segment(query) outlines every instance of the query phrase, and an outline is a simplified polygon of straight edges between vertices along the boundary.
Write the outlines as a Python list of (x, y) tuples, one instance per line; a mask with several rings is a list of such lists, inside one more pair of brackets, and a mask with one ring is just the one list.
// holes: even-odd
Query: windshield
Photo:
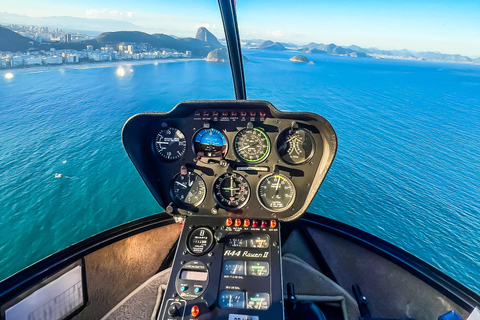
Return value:
[(335, 162), (309, 210), (363, 229), (403, 248), (437, 267), (470, 287), (480, 291), (479, 272), (478, 234), (480, 230), (475, 222), (480, 212), (480, 113), (480, 3), (476, 1), (413, 1), (389, 2), (373, 1), (295, 1), (239, 1), (237, 10), (243, 53), (247, 60), (244, 64), (248, 99), (268, 99), (281, 110), (316, 112), (327, 118), (338, 133), (339, 147)]
[(167, 111), (183, 100), (208, 99), (234, 99), (234, 94), (229, 64), (204, 61), (208, 54), (216, 50), (224, 51), (224, 34), (218, 5), (209, 1), (184, 1), (176, 4), (166, 1), (122, 2), (99, 1), (84, 1), (71, 4), (61, 1), (52, 0), (47, 2), (19, 1), (3, 3), (0, 18), (0, 200), (1, 209), (0, 274), (1, 279), (61, 249), (120, 224), (162, 211), (133, 167), (122, 146), (121, 137), (122, 126), (129, 117), (140, 112)]
[[(475, 1), (409, 1), (395, 4), (378, 1), (293, 2), (283, 1), (237, 1), (248, 98), (268, 100), (281, 110), (299, 110), (319, 113), (331, 122), (340, 138), (337, 159), (308, 211), (348, 223), (394, 243), (438, 267), (479, 292), (477, 227), (473, 222), (480, 211), (479, 125), (480, 79), (480, 6)], [(4, 231), (0, 245), (1, 279), (52, 253), (117, 225), (162, 211), (126, 156), (120, 141), (121, 128), (129, 117), (140, 112), (169, 110), (180, 101), (200, 99), (234, 99), (234, 90), (217, 1), (142, 1), (138, 2), (86, 1), (70, 4), (55, 0), (45, 2), (11, 1), (3, 5), (0, 20), (0, 203), (3, 209), (0, 229)]]

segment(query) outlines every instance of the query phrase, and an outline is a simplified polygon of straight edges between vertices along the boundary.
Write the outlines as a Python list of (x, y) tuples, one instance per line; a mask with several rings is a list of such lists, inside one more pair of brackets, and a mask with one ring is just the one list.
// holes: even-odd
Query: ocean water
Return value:
[[(251, 60), (245, 64), (249, 99), (269, 99), (278, 109), (313, 111), (327, 118), (335, 128), (340, 143), (337, 157), (309, 211), (348, 223), (389, 241), (429, 262), (473, 289), (480, 292), (480, 179), (480, 66), (429, 62), (383, 60), (307, 55), (315, 64), (297, 64), (287, 60), (295, 53), (246, 50), (245, 55)], [(88, 237), (123, 223), (161, 211), (123, 150), (120, 135), (123, 124), (134, 113), (149, 111), (168, 111), (181, 100), (234, 98), (229, 66), (197, 61), (178, 61), (169, 63), (83, 65), (79, 66), (13, 70), (14, 78), (7, 81), (0, 70), (0, 280), (44, 257)], [(119, 77), (115, 71), (121, 65), (126, 75)]]

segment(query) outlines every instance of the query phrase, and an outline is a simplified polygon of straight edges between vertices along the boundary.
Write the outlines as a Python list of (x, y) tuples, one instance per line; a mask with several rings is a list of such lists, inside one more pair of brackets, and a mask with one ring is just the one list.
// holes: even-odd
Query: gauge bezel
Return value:
[[(257, 198), (262, 207), (269, 211), (274, 212), (283, 212), (291, 208), (295, 202), (297, 194), (296, 192), (296, 188), (294, 183), (291, 179), (284, 175), (279, 173), (272, 173), (266, 175), (258, 182), (256, 190)], [(263, 202), (261, 197), (259, 193), (260, 187), (265, 180), (270, 177), (274, 176), (278, 175), (283, 177), (291, 183), (293, 187), (293, 194), (292, 199), (288, 206), (284, 207), (280, 209), (273, 209), (266, 206)]]
[[(216, 178), (213, 183), (213, 194), (215, 202), (218, 206), (228, 211), (237, 211), (241, 209), (247, 205), (250, 200), (252, 192), (252, 189), (249, 182), (248, 181), (242, 174), (235, 172), (226, 172), (216, 177)], [(226, 175), (228, 174), (235, 174), (243, 178), (245, 181), (249, 189), (248, 196), (244, 202), (240, 205), (235, 207), (231, 207), (223, 204), (217, 197), (216, 188), (218, 181), (222, 176)]]
[[(225, 151), (221, 154), (220, 158), (225, 158), (228, 153), (229, 149), (229, 141), (227, 135), (219, 129), (218, 129), (214, 127), (205, 128), (207, 127), (202, 127), (195, 131), (192, 136), (191, 140), (192, 144), (192, 149), (195, 157), (197, 157), (197, 152), (195, 149), (195, 140), (199, 132), (203, 130), (208, 130), (213, 129), (219, 132), (224, 137), (225, 141)], [(217, 157), (203, 156), (202, 158), (219, 158)]]
[(298, 165), (302, 165), (310, 161), (314, 156), (316, 152), (316, 147), (315, 140), (312, 135), (311, 131), (301, 126), (300, 125), (298, 129), (293, 129), (297, 131), (299, 130), (303, 130), (308, 134), (310, 139), (312, 142), (312, 151), (309, 156), (305, 158), (306, 159), (301, 162), (290, 162), (285, 160), (280, 154), (278, 150), (278, 145), (280, 136), (286, 131), (288, 130), (292, 130), (291, 128), (286, 128), (278, 133), (278, 134), (275, 139), (275, 151), (277, 155), (277, 156), (282, 162), (287, 164), (296, 166)]
[(192, 208), (197, 207), (202, 204), (205, 200), (208, 192), (208, 189), (205, 181), (201, 176), (201, 175), (193, 171), (188, 171), (187, 174), (192, 173), (198, 176), (203, 183), (204, 185), (205, 192), (201, 200), (201, 201), (194, 203), (196, 204), (191, 204), (184, 202), (180, 200), (175, 196), (174, 189), (173, 190), (176, 179), (182, 174), (180, 173), (176, 174), (172, 179), (171, 182), (170, 193), (172, 198), (177, 205), (182, 206), (186, 208)]
[[(169, 127), (159, 129), (154, 136), (152, 142), (152, 148), (156, 156), (162, 160), (166, 162), (174, 162), (179, 160), (186, 155), (187, 147), (188, 149), (186, 134), (185, 136), (184, 132), (177, 128), (173, 126), (167, 126)], [(180, 132), (184, 137), (185, 142), (185, 146), (182, 153), (178, 158), (172, 159), (165, 158), (160, 152), (157, 148), (157, 139), (160, 132), (165, 131), (170, 129), (173, 129)]]
[[(255, 127), (255, 128), (250, 129), (248, 128), (244, 128), (238, 131), (235, 135), (233, 141), (233, 148), (236, 158), (242, 162), (249, 164), (255, 164), (260, 163), (266, 160), (269, 156), (271, 152), (272, 146), (269, 136), (260, 128)], [(266, 138), (267, 144), (267, 150), (265, 154), (259, 159), (255, 160), (252, 160), (244, 159), (237, 150), (236, 141), (240, 134), (247, 130), (254, 130), (258, 131)]]

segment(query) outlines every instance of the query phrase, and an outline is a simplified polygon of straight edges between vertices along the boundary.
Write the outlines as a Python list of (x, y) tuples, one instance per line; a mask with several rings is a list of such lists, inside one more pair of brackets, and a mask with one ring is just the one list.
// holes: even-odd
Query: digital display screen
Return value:
[(206, 281), (208, 277), (208, 273), (207, 272), (203, 272), (188, 270), (182, 270), (180, 275), (180, 279), (185, 280), (205, 281)]

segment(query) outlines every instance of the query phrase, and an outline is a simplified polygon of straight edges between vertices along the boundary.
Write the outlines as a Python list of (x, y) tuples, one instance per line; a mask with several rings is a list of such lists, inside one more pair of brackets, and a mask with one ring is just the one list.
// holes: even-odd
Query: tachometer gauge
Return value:
[(259, 162), (264, 160), (268, 156), (270, 149), (270, 142), (267, 135), (259, 128), (245, 128), (237, 133), (234, 139), (234, 148), (235, 152), (240, 160), (248, 162)]
[(224, 173), (217, 178), (214, 183), (214, 195), (215, 199), (220, 206), (226, 209), (239, 209), (243, 207), (248, 202), (250, 194), (250, 187), (247, 181), (244, 177), (239, 174), (235, 173)]
[(258, 196), (261, 204), (267, 209), (271, 211), (283, 211), (289, 208), (294, 203), (296, 193), (294, 185), (292, 181), (286, 177), (280, 174), (272, 174), (267, 176), (260, 181), (258, 188)]
[(155, 139), (154, 143), (155, 149), (163, 160), (173, 161), (181, 158), (185, 154), (186, 148), (186, 140), (184, 134), (178, 129), (171, 127), (160, 130)]
[(222, 157), (227, 151), (227, 140), (224, 134), (218, 130), (213, 128), (203, 128), (196, 133), (194, 137), (194, 146), (195, 154), (200, 157)]
[(299, 128), (301, 129), (286, 129), (280, 133), (277, 139), (277, 150), (280, 157), (284, 162), (291, 164), (301, 164), (311, 159), (315, 151), (315, 147), (314, 140), (312, 136), (308, 130)]
[(193, 206), (197, 206), (202, 203), (206, 195), (206, 185), (203, 179), (197, 174), (193, 172), (188, 172), (185, 174), (179, 174), (174, 178), (173, 182), (172, 191), (174, 197), (176, 201), (186, 205)]

